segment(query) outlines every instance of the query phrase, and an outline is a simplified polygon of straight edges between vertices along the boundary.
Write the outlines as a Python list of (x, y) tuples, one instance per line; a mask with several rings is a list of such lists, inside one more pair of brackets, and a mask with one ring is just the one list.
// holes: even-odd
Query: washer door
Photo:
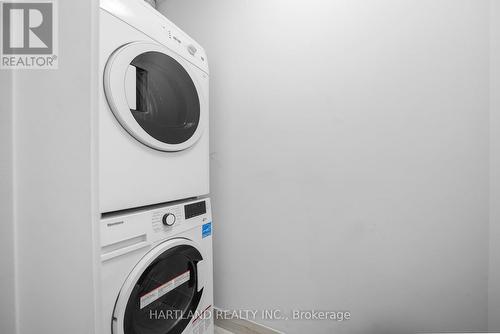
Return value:
[(163, 151), (180, 151), (192, 146), (199, 138), (203, 129), (200, 102), (201, 97), (200, 88), (194, 78), (196, 74), (193, 65), (167, 48), (157, 44), (146, 42), (134, 42), (126, 45), (114, 52), (107, 63), (104, 75), (104, 90), (109, 105), (114, 115), (129, 134), (142, 143), (152, 148)]
[(113, 315), (112, 326), (114, 334), (181, 334), (192, 320), (193, 316), (199, 313), (198, 308), (203, 292), (203, 281), (198, 265), (203, 258), (199, 248), (191, 241), (179, 238), (167, 241), (152, 249), (136, 266), (123, 285), (118, 297)]

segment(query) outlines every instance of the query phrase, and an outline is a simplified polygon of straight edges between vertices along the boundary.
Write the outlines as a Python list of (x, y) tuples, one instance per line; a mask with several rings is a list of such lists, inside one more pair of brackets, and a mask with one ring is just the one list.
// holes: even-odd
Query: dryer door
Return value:
[(199, 267), (203, 257), (198, 246), (187, 239), (178, 238), (164, 242), (153, 249), (137, 264), (126, 280), (120, 291), (113, 314), (112, 324), (113, 334), (178, 334), (182, 333), (194, 317), (200, 316), (202, 312), (198, 308), (203, 292), (204, 279), (203, 272)]
[(152, 148), (163, 151), (180, 151), (192, 146), (202, 135), (204, 118), (201, 114), (206, 107), (196, 77), (200, 75), (199, 70), (190, 63), (169, 49), (158, 44), (146, 42), (137, 42), (128, 44), (115, 51), (108, 61), (104, 72), (104, 90), (110, 108), (117, 119), (129, 134), (142, 143)]

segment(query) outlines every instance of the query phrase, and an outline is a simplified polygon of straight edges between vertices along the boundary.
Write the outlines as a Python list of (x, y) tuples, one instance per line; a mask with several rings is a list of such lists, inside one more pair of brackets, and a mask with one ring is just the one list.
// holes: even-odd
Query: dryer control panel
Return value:
[(144, 1), (130, 0), (100, 0), (100, 7), (112, 15), (141, 31), (150, 38), (169, 48), (177, 53), (187, 60), (195, 65), (203, 71), (208, 74), (208, 62), (203, 48), (184, 32), (162, 14), (148, 4)]

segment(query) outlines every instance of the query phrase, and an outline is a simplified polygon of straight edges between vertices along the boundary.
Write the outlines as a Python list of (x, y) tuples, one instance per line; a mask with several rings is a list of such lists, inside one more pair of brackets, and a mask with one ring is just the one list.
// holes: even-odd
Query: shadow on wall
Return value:
[(146, 2), (152, 6), (152, 7), (156, 8), (157, 6), (157, 0), (143, 0)]

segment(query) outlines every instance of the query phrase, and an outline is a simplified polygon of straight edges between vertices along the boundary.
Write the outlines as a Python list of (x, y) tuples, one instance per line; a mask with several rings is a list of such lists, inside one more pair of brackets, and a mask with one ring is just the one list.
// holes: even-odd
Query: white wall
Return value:
[(13, 101), (12, 90), (12, 72), (8, 71), (0, 71), (0, 163), (0, 269), (0, 333), (14, 333), (16, 326), (15, 276), (14, 209), (14, 200), (13, 193), (14, 181), (13, 148), (12, 105)]
[[(2, 316), (10, 316), (17, 310), (17, 329), (13, 327), (14, 319), (4, 325), (3, 317), (0, 332), (7, 334), (51, 333), (56, 334), (92, 334), (97, 327), (96, 319), (100, 315), (96, 295), (97, 263), (95, 229), (98, 216), (94, 192), (96, 164), (94, 160), (96, 137), (94, 131), (96, 127), (94, 114), (98, 83), (97, 76), (97, 28), (98, 0), (86, 1), (59, 1), (59, 70), (16, 71), (13, 76), (13, 105), (2, 111), (2, 129), (7, 127), (11, 139), (7, 138), (7, 144), (13, 144), (15, 156), (5, 155), (2, 141), (2, 157), (15, 167), (15, 174), (6, 185), (10, 188), (16, 186), (0, 198), (9, 197), (12, 203), (15, 220), (14, 229), (5, 229), (10, 237), (2, 235), (2, 241), (10, 239), (9, 244), (1, 247), (9, 249), (9, 261), (16, 254), (15, 274), (16, 286), (9, 284), (10, 291), (6, 300), (10, 302), (14, 293), (18, 304), (11, 302), (9, 313), (5, 313), (2, 305)], [(10, 85), (3, 78), (5, 72), (1, 70), (2, 80), (2, 90)], [(3, 124), (4, 119), (10, 123)]]
[(491, 43), (490, 63), (491, 67), (490, 106), (491, 114), (490, 119), (491, 123), (490, 128), (490, 150), (491, 154), (490, 167), (491, 186), (490, 191), (490, 259), (489, 284), (489, 330), (500, 332), (500, 92), (500, 66), (499, 62), (500, 58), (500, 0), (491, 0), (491, 14), (490, 19), (491, 33), (490, 37)]
[(159, 9), (207, 48), (211, 69), (212, 196), (214, 200), (216, 305), (222, 308), (351, 310), (353, 319), (346, 323), (283, 321), (266, 322), (269, 326), (292, 333), (411, 333), (421, 331), (487, 330), (489, 117), (488, 104), (489, 75), (488, 60), (489, 1), (481, 0), (337, 0), (333, 1), (261, 0), (164, 0)]

